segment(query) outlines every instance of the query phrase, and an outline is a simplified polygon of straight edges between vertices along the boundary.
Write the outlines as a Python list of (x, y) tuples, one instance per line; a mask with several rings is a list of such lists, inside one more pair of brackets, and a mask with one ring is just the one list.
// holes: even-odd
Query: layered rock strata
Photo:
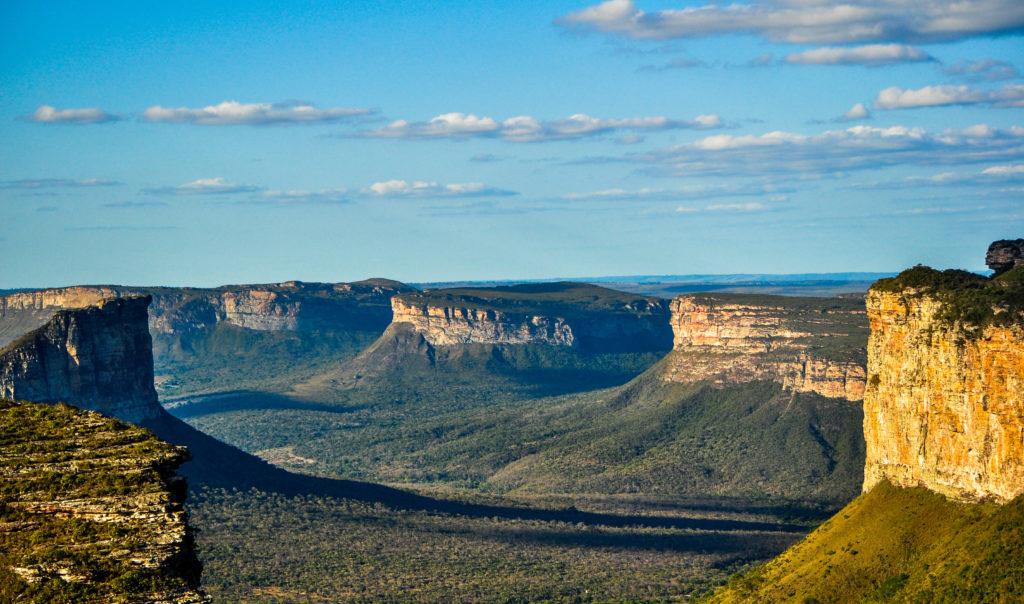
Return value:
[(872, 330), (868, 350), (869, 385), (864, 400), (864, 429), (867, 446), (864, 491), (884, 479), (902, 487), (923, 486), (960, 501), (989, 499), (1004, 503), (1024, 491), (1024, 330), (1018, 325), (1006, 327), (988, 326), (977, 337), (967, 337), (957, 324), (940, 319), (942, 303), (934, 297), (910, 290), (892, 292), (871, 289), (866, 300)]
[(695, 294), (676, 297), (671, 304), (671, 324), (674, 336), (673, 350), (667, 359), (664, 377), (666, 381), (685, 383), (704, 381), (720, 384), (729, 384), (761, 380), (773, 380), (792, 390), (855, 401), (863, 398), (867, 372), (858, 348), (867, 337), (867, 324), (861, 302), (854, 298), (821, 299), (787, 298), (780, 296), (745, 296), (741, 294)]
[(44, 326), (26, 334), (0, 352), (0, 398), (46, 402), (66, 402), (135, 423), (158, 417), (162, 412), (153, 383), (152, 343), (147, 321), (147, 310), (152, 298), (145, 296), (133, 298), (113, 298), (85, 308), (58, 311)]
[[(671, 334), (667, 324), (668, 312), (664, 302), (584, 284), (562, 283), (518, 289), (516, 285), (502, 292), (465, 289), (456, 293), (442, 294), (432, 292), (404, 294), (392, 298), (393, 324), (408, 324), (432, 346), (448, 346), (466, 344), (489, 344), (510, 345), (535, 343), (590, 352), (640, 352), (669, 349)], [(567, 303), (552, 303), (544, 297), (565, 290)]]
[(13, 574), (4, 593), (16, 592), (26, 601), (53, 598), (66, 591), (74, 594), (74, 600), (187, 604), (210, 601), (198, 589), (201, 567), (193, 548), (193, 538), (183, 506), (187, 486), (173, 471), (189, 457), (185, 449), (158, 441), (148, 432), (102, 415), (64, 405), (53, 406), (0, 400), (0, 481), (4, 486), (0, 505), (0, 565)]

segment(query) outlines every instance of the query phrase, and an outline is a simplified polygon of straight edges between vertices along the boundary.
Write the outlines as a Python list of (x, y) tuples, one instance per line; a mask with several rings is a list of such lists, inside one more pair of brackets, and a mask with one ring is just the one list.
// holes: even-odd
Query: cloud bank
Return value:
[(884, 42), (922, 43), (960, 40), (977, 36), (1017, 33), (1024, 30), (1024, 4), (1017, 0), (924, 0), (913, 2), (894, 0), (854, 0), (838, 3), (815, 0), (755, 0), (747, 4), (711, 4), (683, 9), (646, 12), (639, 10), (633, 0), (611, 0), (564, 16), (555, 23), (578, 31), (613, 34), (635, 39), (693, 38), (729, 34), (752, 34), (772, 41), (805, 44)]
[(682, 175), (770, 176), (789, 174), (805, 177), (830, 176), (856, 170), (874, 169), (898, 165), (946, 165), (1019, 160), (1024, 156), (1024, 127), (996, 128), (982, 124), (962, 129), (950, 129), (937, 132), (901, 126), (886, 128), (858, 126), (811, 135), (777, 131), (757, 136), (715, 135), (690, 143), (660, 149), (649, 153), (627, 156), (625, 160), (645, 163), (654, 174), (675, 176)]
[(1024, 107), (1024, 85), (1004, 85), (1001, 89), (991, 91), (972, 88), (967, 86), (941, 85), (937, 86), (928, 86), (915, 90), (891, 87), (879, 92), (873, 104), (875, 108), (888, 110), (953, 105), (987, 104), (996, 107)]
[(54, 178), (45, 178), (43, 179), (24, 179), (8, 181), (0, 181), (0, 189), (26, 189), (30, 190), (41, 189), (116, 186), (122, 184), (117, 181), (102, 179), (87, 179), (81, 180)]
[(492, 196), (517, 196), (518, 192), (489, 187), (481, 183), (441, 184), (435, 182), (395, 180), (374, 183), (361, 191), (367, 197), (390, 198), (458, 198)]
[(440, 115), (426, 122), (409, 122), (401, 119), (379, 129), (357, 132), (352, 136), (378, 138), (432, 139), (498, 138), (511, 142), (535, 142), (580, 139), (623, 130), (658, 131), (677, 129), (706, 129), (720, 127), (723, 123), (719, 116), (710, 114), (698, 116), (691, 120), (676, 120), (665, 117), (607, 118), (594, 118), (584, 114), (577, 114), (566, 118), (550, 121), (541, 121), (529, 116), (518, 116), (500, 122), (492, 118), (455, 112)]
[(789, 54), (784, 59), (785, 63), (804, 65), (864, 65), (874, 67), (906, 62), (918, 62), (935, 60), (929, 54), (917, 48), (901, 44), (876, 44), (849, 48), (837, 47), (825, 47)]
[(200, 179), (181, 185), (147, 189), (143, 191), (152, 194), (183, 195), (183, 196), (196, 195), (231, 194), (261, 192), (261, 187), (228, 182), (222, 177)]
[(65, 109), (61, 110), (48, 105), (42, 105), (31, 114), (22, 118), (28, 121), (39, 123), (72, 124), (89, 124), (119, 121), (121, 117), (96, 108)]
[(306, 102), (289, 102), (272, 104), (260, 103), (243, 104), (236, 101), (227, 101), (219, 104), (195, 109), (183, 107), (169, 108), (154, 106), (147, 108), (142, 115), (143, 120), (149, 122), (176, 123), (187, 123), (201, 125), (263, 125), (318, 124), (331, 123), (358, 116), (371, 114), (372, 110), (361, 108), (339, 108), (319, 109)]

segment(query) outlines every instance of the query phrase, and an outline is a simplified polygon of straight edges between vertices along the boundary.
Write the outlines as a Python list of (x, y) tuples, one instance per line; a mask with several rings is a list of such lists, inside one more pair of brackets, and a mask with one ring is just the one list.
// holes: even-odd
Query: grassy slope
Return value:
[(841, 602), (859, 601), (958, 602), (1018, 602), (1024, 600), (1024, 496), (1004, 505), (955, 503), (925, 489), (900, 489), (884, 483), (858, 498), (805, 539), (768, 564), (731, 580), (728, 587), (711, 597), (710, 602), (772, 602), (795, 601)]

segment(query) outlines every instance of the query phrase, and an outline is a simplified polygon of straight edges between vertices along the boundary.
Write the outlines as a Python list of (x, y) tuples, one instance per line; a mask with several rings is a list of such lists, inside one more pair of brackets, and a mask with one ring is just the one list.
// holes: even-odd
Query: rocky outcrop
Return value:
[(146, 296), (133, 298), (113, 298), (85, 308), (58, 311), (45, 325), (23, 336), (0, 352), (0, 398), (53, 402), (62, 401), (135, 423), (158, 417), (162, 412), (153, 383), (152, 343), (147, 324), (147, 309), (151, 299)]
[(942, 319), (942, 302), (934, 296), (913, 290), (889, 291), (873, 288), (868, 294), (867, 305), (872, 331), (868, 349), (869, 383), (864, 402), (864, 429), (867, 448), (864, 489), (868, 490), (883, 479), (900, 486), (923, 486), (952, 498), (963, 500), (990, 499), (1004, 503), (1024, 491), (1024, 331), (1019, 325), (991, 326), (969, 338), (957, 323)]
[(222, 323), (258, 330), (281, 330), (304, 331), (347, 329), (383, 331), (391, 319), (390, 297), (399, 293), (415, 291), (411, 286), (383, 279), (373, 279), (359, 282), (329, 284), (292, 281), (277, 284), (230, 286), (208, 289), (186, 288), (98, 286), (80, 286), (23, 292), (0, 297), (0, 346), (43, 324), (58, 311), (91, 305), (108, 298), (148, 295), (154, 300), (150, 309), (149, 325), (154, 338), (178, 335)]
[(989, 247), (986, 254), (986, 265), (998, 275), (1003, 273), (1019, 265), (1024, 264), (1024, 239), (1017, 239), (1015, 240), (1001, 240), (993, 242)]
[[(187, 487), (174, 470), (189, 457), (185, 449), (158, 441), (148, 432), (102, 415), (64, 405), (55, 406), (0, 400), (0, 424), (4, 429), (0, 445), (0, 481), (4, 486), (0, 502), (0, 565), (8, 572), (4, 594), (19, 594), (15, 601), (76, 601), (139, 602), (184, 604), (210, 601), (198, 590), (201, 568), (193, 547), (193, 538), (183, 506)], [(71, 599), (59, 598), (64, 592), (75, 595)]]
[[(465, 344), (511, 345), (537, 343), (589, 352), (643, 352), (669, 349), (671, 335), (667, 324), (668, 312), (664, 302), (580, 283), (553, 283), (511, 287), (445, 290), (397, 295), (392, 300), (393, 324), (408, 324), (432, 346), (449, 346)], [(554, 303), (550, 300), (559, 295), (565, 296)]]
[(860, 349), (867, 337), (867, 324), (861, 300), (854, 298), (790, 298), (779, 296), (747, 296), (740, 294), (694, 294), (675, 298), (671, 304), (671, 324), (674, 335), (673, 351), (666, 360), (665, 381), (685, 383), (704, 381), (721, 384), (730, 384), (761, 380), (773, 380), (794, 391), (819, 393), (823, 396), (859, 400), (863, 397), (867, 374)]

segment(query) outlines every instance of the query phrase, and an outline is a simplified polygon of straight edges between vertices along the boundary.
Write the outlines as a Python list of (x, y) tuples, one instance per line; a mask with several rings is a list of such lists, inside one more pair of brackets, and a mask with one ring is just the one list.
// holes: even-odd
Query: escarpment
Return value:
[(671, 324), (674, 335), (674, 347), (668, 358), (664, 375), (666, 381), (684, 383), (707, 381), (720, 384), (731, 384), (760, 380), (772, 380), (780, 383), (787, 389), (854, 401), (863, 398), (866, 380), (863, 347), (868, 335), (868, 327), (862, 300), (854, 297), (825, 299), (733, 294), (696, 294), (677, 297), (671, 302)]
[(867, 302), (872, 331), (868, 351), (869, 384), (864, 403), (864, 429), (867, 447), (864, 489), (868, 490), (884, 479), (904, 487), (923, 486), (954, 499), (1007, 501), (1024, 492), (1024, 328), (1012, 296), (1021, 290), (1020, 268), (992, 280), (956, 271), (941, 273), (919, 266), (891, 280), (880, 281), (868, 294)]
[(392, 298), (393, 324), (408, 324), (432, 346), (448, 346), (464, 344), (522, 344), (537, 343), (589, 352), (636, 352), (669, 349), (671, 341), (667, 305), (661, 300), (628, 294), (582, 283), (550, 283), (491, 288), (469, 288), (409, 293)]
[(193, 538), (183, 506), (186, 493), (185, 481), (174, 473), (177, 466), (188, 459), (187, 450), (158, 441), (149, 432), (103, 415), (66, 406), (0, 400), (0, 601), (66, 601), (143, 602), (177, 604), (208, 602), (208, 598), (198, 590), (201, 568), (193, 547)]
[(26, 334), (0, 352), (0, 398), (67, 403), (136, 423), (159, 417), (162, 413), (153, 384), (152, 342), (147, 325), (148, 296), (132, 298), (113, 298), (85, 308), (59, 311), (43, 326)]
[(92, 305), (107, 298), (149, 295), (154, 300), (150, 309), (149, 326), (154, 338), (179, 335), (223, 323), (255, 330), (312, 331), (334, 329), (353, 329), (383, 331), (391, 319), (390, 298), (399, 293), (414, 291), (412, 287), (386, 279), (373, 279), (359, 282), (326, 284), (292, 281), (276, 284), (227, 286), (205, 289), (199, 288), (80, 286), (23, 292), (0, 297), (0, 347), (22, 334), (43, 324), (58, 311)]

